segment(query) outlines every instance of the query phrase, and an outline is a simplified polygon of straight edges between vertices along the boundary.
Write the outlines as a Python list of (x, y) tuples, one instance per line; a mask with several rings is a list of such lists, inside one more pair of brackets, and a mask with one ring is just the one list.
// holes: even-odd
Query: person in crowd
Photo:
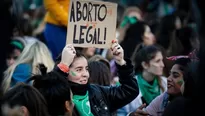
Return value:
[(130, 26), (126, 32), (126, 34), (123, 41), (120, 43), (123, 48), (125, 51), (125, 57), (131, 58), (131, 57), (133, 54), (136, 48), (136, 46), (139, 46), (139, 50), (142, 46), (146, 46), (155, 44), (156, 40), (155, 37), (152, 32), (150, 28), (145, 22), (139, 21), (137, 23), (130, 25)]
[[(127, 58), (131, 58), (134, 54), (134, 53), (139, 51), (142, 47), (155, 44), (155, 37), (151, 31), (149, 26), (144, 22), (140, 21), (137, 22), (137, 23), (130, 25), (130, 26), (127, 30), (127, 31), (123, 40), (120, 44), (123, 48), (125, 52), (125, 57)], [(117, 77), (115, 68), (116, 70), (115, 64), (113, 60), (110, 61), (112, 72), (113, 78)]]
[(182, 50), (180, 54), (183, 55), (187, 55), (193, 51), (194, 51), (194, 50), (198, 52), (199, 50), (199, 39), (196, 31), (193, 27), (189, 27), (187, 25), (186, 27), (182, 27), (182, 28), (176, 31), (176, 35), (180, 42), (183, 49)]
[(120, 86), (114, 86), (106, 87), (98, 85), (93, 84), (89, 84), (88, 80), (90, 76), (90, 75), (88, 67), (88, 63), (86, 59), (83, 55), (76, 52), (73, 46), (68, 44), (63, 50), (61, 58), (60, 63), (57, 64), (56, 70), (63, 75), (67, 75), (68, 74), (67, 78), (69, 83), (70, 83), (71, 89), (73, 93), (73, 101), (75, 105), (73, 115), (78, 115), (82, 116), (87, 115), (92, 116), (96, 115), (103, 116), (111, 116), (113, 112), (132, 101), (135, 97), (136, 98), (139, 92), (138, 89), (137, 81), (134, 77), (134, 72), (133, 67), (130, 60), (128, 59), (124, 59), (124, 53), (122, 48), (117, 42), (113, 42), (111, 49), (117, 66), (120, 80), (121, 84)]
[(54, 62), (48, 49), (46, 45), (38, 40), (37, 40), (33, 42), (32, 42), (26, 46), (19, 57), (14, 64), (9, 67), (5, 72), (4, 79), (2, 85), (3, 89), (4, 87), (4, 92), (7, 91), (7, 90), (18, 82), (24, 82), (33, 74), (39, 74), (40, 72), (38, 68), (37, 69), (38, 63), (44, 63), (48, 68), (48, 72), (52, 70), (54, 66)]
[[(19, 108), (15, 110), (17, 110), (16, 113), (21, 116), (49, 116), (47, 109), (47, 105), (45, 100), (41, 93), (36, 89), (32, 86), (23, 83), (19, 83), (16, 85), (11, 89), (4, 94), (1, 99), (1, 103), (2, 107), (6, 105), (7, 106), (15, 109), (15, 107)], [(1, 111), (3, 116), (8, 116), (8, 113), (11, 113), (5, 110)]]
[(47, 74), (47, 67), (44, 66), (46, 65), (40, 64), (39, 63), (39, 67), (41, 71), (41, 75), (37, 75), (33, 76), (28, 80), (26, 81), (33, 81), (33, 85), (44, 97), (47, 102), (48, 106), (48, 111), (51, 116), (72, 116), (73, 105), (72, 98), (72, 93), (68, 82), (66, 78), (63, 76), (54, 71), (48, 72)]
[(96, 48), (92, 47), (84, 48), (78, 47), (74, 48), (76, 49), (76, 51), (80, 52), (88, 59), (95, 55)]
[(89, 62), (88, 63), (88, 67), (90, 76), (89, 81), (89, 83), (93, 84), (104, 85), (102, 86), (107, 86), (111, 85), (111, 73), (108, 67), (103, 63), (99, 61), (91, 61)]
[[(182, 45), (181, 44), (179, 39), (177, 38), (176, 33), (177, 29), (179, 29), (183, 26), (182, 25), (180, 18), (173, 14), (170, 14), (165, 16), (160, 19), (160, 23), (158, 27), (155, 35), (156, 35), (157, 40), (157, 44), (161, 46), (163, 50), (164, 54), (165, 57), (180, 55), (183, 49)], [(164, 57), (164, 65), (165, 63), (164, 74), (165, 76), (169, 76), (169, 71), (170, 71), (172, 67), (174, 62), (165, 58)]]
[[(6, 70), (7, 66), (7, 63), (5, 62), (7, 57), (7, 52), (9, 51), (5, 50), (9, 48), (8, 47), (10, 43), (12, 35), (13, 30), (17, 24), (16, 20), (12, 20), (15, 18), (18, 19), (18, 13), (17, 13), (14, 11), (20, 7), (16, 7), (14, 3), (13, 5), (13, 1), (0, 1), (0, 9), (1, 7), (0, 13), (2, 14), (1, 17), (0, 26), (3, 28), (0, 28), (0, 32), (1, 38), (3, 38), (4, 41), (1, 41), (0, 50), (1, 55), (0, 60), (0, 66), (1, 64), (0, 71), (0, 83), (2, 83), (3, 78), (2, 78), (4, 73), (2, 73)], [(0, 90), (0, 98), (3, 92), (2, 91), (2, 87)]]
[[(185, 81), (186, 69), (189, 64), (191, 61), (191, 59), (187, 58), (180, 58), (175, 61), (173, 66), (171, 70), (170, 69), (170, 74), (167, 80), (167, 91), (157, 97), (146, 107), (146, 105), (145, 104), (141, 105), (138, 109), (130, 114), (130, 116), (141, 116), (139, 115), (146, 116), (150, 115), (157, 116), (161, 116), (169, 103), (170, 102), (174, 100), (174, 99), (179, 97), (182, 95), (181, 92), (181, 88)], [(144, 108), (146, 109), (143, 109)]]
[(123, 13), (123, 15), (121, 19), (121, 21), (117, 29), (117, 36), (119, 43), (122, 41), (123, 41), (125, 34), (127, 30), (130, 26), (131, 25), (137, 23), (137, 22), (142, 20), (143, 19), (142, 16), (142, 11), (137, 7), (134, 6), (130, 7), (126, 8), (126, 9)]
[(110, 71), (110, 65), (108, 60), (102, 56), (100, 55), (95, 54), (95, 55), (88, 59), (89, 62), (95, 61), (99, 61), (105, 64), (109, 69)]
[(51, 53), (52, 53), (53, 59), (56, 59), (59, 54), (60, 54), (64, 47), (66, 43), (67, 26), (68, 22), (69, 11), (68, 7), (69, 7), (70, 0), (44, 0), (44, 6), (46, 10), (45, 21), (46, 23), (44, 33), (45, 39), (49, 49), (50, 49)]
[(14, 62), (15, 64), (15, 61), (20, 55), (24, 48), (26, 44), (26, 41), (22, 38), (18, 37), (14, 37), (11, 41), (9, 47), (7, 55), (6, 64), (7, 62), (7, 67), (11, 66)]
[(152, 101), (154, 99), (168, 89), (166, 88), (167, 84), (167, 78), (163, 77), (162, 75), (164, 66), (162, 53), (161, 49), (154, 45), (150, 45), (152, 46), (147, 46), (142, 48), (139, 52), (136, 53), (134, 59), (133, 57), (133, 62), (135, 65), (135, 77), (137, 80), (139, 88), (138, 88), (140, 93), (139, 94), (132, 102), (122, 108), (118, 110), (118, 116), (124, 116), (134, 111), (138, 108), (143, 104), (145, 104), (149, 105)]

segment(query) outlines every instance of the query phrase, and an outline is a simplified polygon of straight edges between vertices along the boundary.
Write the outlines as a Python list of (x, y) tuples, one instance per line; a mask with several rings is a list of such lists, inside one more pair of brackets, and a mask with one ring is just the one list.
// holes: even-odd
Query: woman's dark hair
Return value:
[(21, 83), (19, 83), (16, 85), (11, 89), (4, 94), (1, 100), (3, 101), (2, 105), (5, 104), (7, 104), (12, 108), (16, 106), (24, 106), (28, 109), (29, 113), (30, 116), (49, 116), (47, 110), (47, 105), (45, 100), (41, 93), (36, 89), (33, 87), (32, 86)]
[(199, 63), (199, 61), (195, 61), (193, 62), (192, 60), (192, 62), (188, 64), (186, 69), (185, 71), (184, 82), (185, 80), (184, 89), (183, 96), (186, 98), (193, 99), (196, 94), (196, 92), (195, 94), (197, 87), (196, 89), (197, 85), (196, 84), (198, 80), (197, 81), (198, 77), (198, 74), (197, 74)]
[[(177, 59), (174, 63), (174, 65), (177, 64), (179, 65), (179, 69), (184, 72), (186, 72), (185, 71), (187, 67), (191, 61), (191, 59), (187, 58), (181, 58)], [(186, 73), (184, 73), (184, 74), (185, 74)]]
[(95, 84), (106, 86), (109, 86), (111, 83), (111, 73), (109, 69), (105, 64), (100, 61), (90, 61), (88, 65), (89, 69), (90, 79), (89, 77), (89, 82)]
[(180, 42), (183, 48), (183, 50), (181, 54), (182, 55), (187, 55), (194, 49), (191, 43), (191, 42), (196, 41), (197, 37), (197, 35), (194, 29), (190, 27), (184, 27), (176, 31), (176, 35)]
[(143, 41), (142, 38), (144, 34), (146, 28), (144, 27), (149, 26), (144, 22), (137, 22), (137, 23), (130, 25), (130, 26), (127, 30), (125, 36), (123, 40), (120, 44), (124, 50), (125, 57), (127, 58), (131, 58), (132, 55), (137, 45), (141, 43)]
[(174, 37), (173, 32), (175, 31), (176, 27), (175, 23), (176, 21), (176, 16), (172, 14), (171, 15), (167, 15), (162, 18), (160, 22), (160, 24), (158, 28), (159, 28), (157, 34), (156, 33), (157, 39), (157, 43), (163, 47), (163, 48), (167, 50), (169, 47), (171, 42)]
[(143, 62), (149, 63), (151, 59), (152, 60), (154, 58), (155, 58), (157, 52), (161, 52), (161, 50), (158, 46), (154, 45), (150, 45), (152, 46), (146, 46), (144, 47), (140, 50), (138, 50), (140, 51), (133, 54), (134, 55), (132, 60), (134, 64), (135, 68), (135, 70), (136, 74), (141, 73), (143, 70), (143, 68), (141, 64)]
[(48, 110), (51, 116), (64, 115), (66, 112), (65, 103), (66, 101), (70, 101), (71, 104), (71, 90), (68, 82), (66, 78), (58, 73), (53, 71), (48, 73), (46, 73), (47, 69), (43, 64), (40, 64), (39, 67), (41, 71), (42, 75), (36, 75), (30, 78), (28, 81), (33, 80), (34, 80), (33, 85), (35, 88), (39, 90), (42, 95), (43, 95), (47, 102), (48, 106)]

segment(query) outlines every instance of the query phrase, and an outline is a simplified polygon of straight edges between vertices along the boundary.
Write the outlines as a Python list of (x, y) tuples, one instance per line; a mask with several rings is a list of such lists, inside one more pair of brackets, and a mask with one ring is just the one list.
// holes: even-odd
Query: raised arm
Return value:
[(137, 86), (137, 81), (134, 77), (135, 75), (133, 66), (130, 60), (128, 59), (124, 59), (124, 52), (121, 46), (116, 42), (114, 42), (111, 49), (112, 53), (113, 53), (114, 59), (116, 63), (119, 77), (120, 81), (119, 79), (121, 85), (120, 86), (112, 87), (102, 87), (102, 91), (103, 93), (107, 98), (111, 111), (114, 111), (120, 108), (129, 103), (136, 98), (139, 93), (138, 84)]

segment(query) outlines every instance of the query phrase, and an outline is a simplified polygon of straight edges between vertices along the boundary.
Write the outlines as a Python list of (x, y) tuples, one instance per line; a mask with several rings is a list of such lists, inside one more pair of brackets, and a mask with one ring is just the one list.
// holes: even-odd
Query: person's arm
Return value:
[(153, 116), (157, 116), (159, 111), (160, 111), (160, 107), (162, 103), (164, 94), (162, 94), (158, 96), (146, 107), (146, 104), (143, 104), (133, 112), (131, 112), (126, 116), (146, 116), (150, 115)]
[(54, 71), (62, 75), (63, 76), (67, 77), (68, 76), (69, 68), (70, 64), (72, 63), (74, 58), (76, 54), (75, 47), (74, 49), (73, 45), (69, 44), (67, 44), (64, 48), (62, 52), (61, 58), (60, 58), (61, 60), (58, 64), (57, 62), (55, 66), (54, 67), (53, 71)]
[(156, 116), (154, 115), (158, 115), (158, 112), (162, 112), (160, 110), (160, 108), (162, 104), (163, 98), (165, 94), (164, 92), (163, 94), (162, 94), (158, 96), (154, 99), (152, 101), (146, 108), (146, 112), (150, 114), (151, 115)]
[[(49, 12), (52, 16), (52, 17), (56, 19), (56, 21), (57, 21), (64, 26), (68, 27), (67, 26), (68, 22), (68, 9), (63, 8), (59, 3), (58, 0), (44, 0), (44, 6), (47, 11), (49, 11)], [(69, 5), (69, 0), (68, 1), (67, 5)]]
[(137, 81), (134, 77), (134, 74), (133, 65), (132, 65), (130, 60), (126, 59), (126, 65), (121, 66), (117, 64), (117, 66), (119, 77), (120, 81), (119, 79), (121, 85), (120, 86), (108, 87), (110, 88), (104, 87), (102, 90), (103, 94), (107, 97), (108, 103), (110, 103), (111, 112), (112, 111), (114, 111), (124, 106), (129, 103), (136, 98), (139, 93), (139, 91)]
[(124, 59), (124, 51), (120, 45), (119, 46), (118, 42), (113, 41), (112, 44), (111, 50), (113, 55), (113, 59), (114, 59), (116, 64), (117, 70), (119, 76), (120, 86), (108, 87), (102, 87), (102, 92), (106, 98), (108, 105), (108, 107), (110, 107), (111, 112), (115, 111), (120, 108), (124, 106), (129, 103), (136, 98), (139, 93), (139, 91), (137, 81), (134, 77), (135, 76), (134, 69), (134, 68), (130, 60), (128, 59)]

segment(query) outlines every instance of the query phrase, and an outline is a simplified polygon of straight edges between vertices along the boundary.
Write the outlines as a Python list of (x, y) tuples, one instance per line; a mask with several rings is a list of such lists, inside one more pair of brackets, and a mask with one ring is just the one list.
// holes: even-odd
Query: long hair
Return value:
[(47, 102), (48, 106), (48, 110), (50, 114), (50, 115), (55, 116), (59, 115), (63, 115), (66, 113), (65, 102), (68, 101), (71, 103), (70, 105), (72, 105), (71, 97), (71, 90), (69, 84), (69, 83), (66, 78), (58, 73), (59, 72), (52, 71), (48, 73), (46, 72), (47, 68), (42, 64), (41, 63), (39, 67), (42, 74), (43, 75), (37, 75), (33, 76), (28, 80), (26, 81), (29, 81), (34, 80), (33, 85), (44, 97)]
[(125, 36), (123, 40), (120, 44), (123, 48), (125, 53), (125, 57), (128, 58), (130, 58), (132, 55), (137, 45), (141, 43), (142, 41), (143, 43), (143, 39), (142, 38), (144, 34), (146, 26), (149, 26), (144, 22), (137, 22), (137, 23), (130, 25), (130, 26), (127, 30)]
[(21, 83), (19, 83), (16, 85), (11, 89), (5, 93), (1, 100), (2, 100), (2, 105), (7, 104), (12, 108), (16, 106), (24, 106), (28, 109), (29, 113), (30, 116), (49, 116), (47, 110), (47, 106), (46, 102), (44, 98), (38, 90), (33, 87), (32, 86)]
[(95, 84), (106, 86), (109, 86), (111, 83), (111, 73), (107, 65), (100, 61), (90, 61), (88, 65), (89, 69), (90, 79), (89, 77), (89, 82)]
[(28, 44), (26, 46), (19, 57), (18, 58), (15, 63), (8, 68), (5, 72), (4, 75), (4, 79), (2, 85), (3, 89), (4, 87), (4, 92), (10, 87), (10, 83), (11, 83), (12, 76), (16, 67), (20, 64), (25, 64), (23, 63), (30, 64), (32, 66), (32, 70), (31, 74), (39, 74), (40, 72), (37, 66), (39, 63), (43, 63), (47, 68), (48, 66), (48, 72), (49, 72), (53, 69), (54, 63), (54, 62), (48, 49), (46, 45), (43, 43), (37, 40), (36, 41)]

